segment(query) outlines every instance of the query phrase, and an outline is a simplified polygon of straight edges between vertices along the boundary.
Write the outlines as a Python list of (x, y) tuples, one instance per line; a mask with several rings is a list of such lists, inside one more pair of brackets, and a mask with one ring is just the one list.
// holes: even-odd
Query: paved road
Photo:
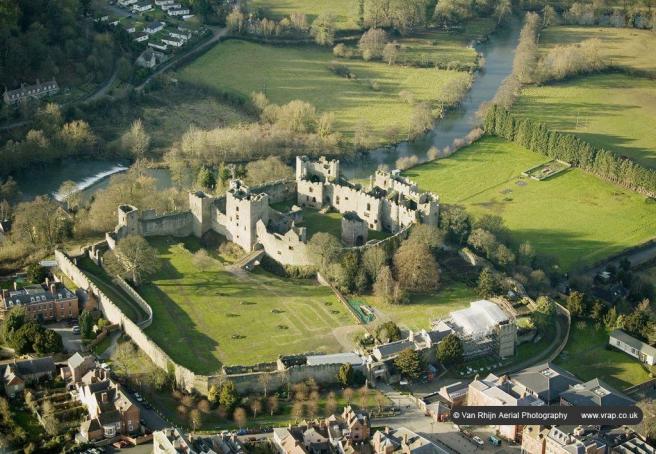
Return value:
[(82, 102), (91, 102), (106, 96), (109, 91), (117, 78), (118, 71), (119, 70), (115, 69), (111, 77), (101, 86), (97, 88), (95, 92), (86, 97)]
[(154, 78), (166, 71), (175, 65), (178, 61), (191, 55), (199, 53), (218, 42), (227, 34), (227, 28), (209, 27), (213, 34), (212, 38), (204, 42), (184, 53), (176, 56), (162, 65), (140, 85), (136, 87), (136, 90), (143, 90), (146, 85)]
[(637, 267), (650, 261), (656, 259), (656, 241), (652, 242), (645, 245), (645, 246), (638, 249), (627, 255), (616, 256), (595, 267), (589, 269), (581, 273), (581, 275), (592, 277), (596, 276), (600, 272), (606, 269), (606, 268), (610, 263), (618, 267), (621, 260), (628, 259), (633, 267)]
[(59, 323), (47, 325), (47, 328), (51, 329), (58, 333), (62, 338), (64, 348), (66, 352), (71, 354), (77, 352), (82, 352), (82, 344), (80, 336), (72, 334), (72, 327), (68, 326), (66, 322), (61, 322)]
[(392, 417), (375, 419), (372, 420), (372, 425), (377, 426), (405, 427), (433, 441), (446, 451), (461, 454), (472, 454), (481, 452), (498, 453), (520, 453), (520, 447), (516, 445), (510, 445), (506, 443), (500, 447), (493, 447), (487, 442), (488, 436), (495, 434), (495, 429), (489, 426), (471, 427), (472, 432), (486, 442), (484, 446), (480, 447), (471, 441), (463, 434), (454, 428), (453, 424), (449, 422), (445, 423), (436, 422), (418, 409), (408, 395), (402, 394), (386, 386), (379, 387), (389, 399), (401, 408), (401, 414)]

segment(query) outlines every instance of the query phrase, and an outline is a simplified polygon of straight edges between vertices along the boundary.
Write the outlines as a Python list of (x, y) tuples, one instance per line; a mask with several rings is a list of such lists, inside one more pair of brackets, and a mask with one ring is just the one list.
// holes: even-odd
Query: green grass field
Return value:
[(656, 73), (656, 36), (652, 31), (626, 28), (612, 28), (569, 26), (548, 27), (542, 31), (540, 37), (540, 48), (545, 51), (557, 45), (564, 45), (578, 43), (586, 39), (595, 38), (602, 41), (602, 55), (608, 58), (611, 64), (647, 72)]
[(578, 169), (571, 169), (551, 179), (541, 181), (519, 178), (522, 171), (549, 159), (499, 138), (486, 137), (449, 158), (433, 161), (408, 170), (405, 174), (416, 181), (421, 189), (436, 192), (444, 203), (464, 205), (473, 215), (493, 214), (501, 216), (512, 231), (514, 242), (530, 241), (538, 252), (555, 256), (565, 270), (571, 270), (594, 262), (626, 248), (648, 240), (654, 236), (653, 221), (656, 217), (656, 204), (636, 194), (605, 182)]
[(153, 308), (153, 323), (146, 331), (175, 361), (199, 373), (212, 373), (217, 371), (221, 364), (251, 364), (259, 362), (275, 361), (278, 355), (308, 352), (340, 352), (340, 345), (333, 332), (335, 328), (356, 323), (328, 288), (309, 281), (285, 280), (259, 270), (239, 278), (226, 271), (217, 263), (216, 269), (202, 272), (192, 266), (192, 252), (200, 247), (195, 238), (186, 238), (183, 245), (179, 239), (157, 238), (150, 241), (158, 251), (164, 265), (151, 283), (140, 288), (140, 292)]
[(461, 283), (447, 283), (439, 291), (433, 294), (413, 294), (409, 303), (400, 305), (386, 304), (380, 301), (375, 296), (358, 296), (357, 299), (363, 301), (382, 312), (388, 319), (408, 329), (417, 330), (430, 328), (431, 321), (442, 317), (453, 311), (467, 307), (469, 303), (479, 299), (474, 289), (468, 287)]
[(357, 12), (357, 3), (352, 0), (334, 0), (328, 1), (306, 0), (250, 0), (248, 4), (251, 9), (260, 9), (265, 16), (280, 19), (288, 16), (293, 13), (302, 13), (306, 14), (310, 24), (318, 15), (325, 13), (331, 13), (336, 19), (336, 25), (338, 29), (352, 29), (357, 28), (354, 18)]
[(615, 73), (576, 78), (566, 82), (543, 86), (526, 88), (513, 108), (513, 113), (520, 117), (524, 117), (545, 123), (552, 129), (573, 133), (592, 144), (628, 157), (648, 167), (656, 168), (656, 134), (653, 129), (656, 122), (656, 81)]
[(608, 340), (608, 332), (603, 328), (597, 329), (588, 323), (584, 328), (579, 327), (577, 323), (573, 323), (569, 340), (564, 352), (556, 359), (556, 363), (572, 373), (582, 380), (586, 381), (598, 377), (620, 390), (647, 380), (650, 378), (649, 374), (639, 361), (620, 351), (607, 348)]
[[(235, 92), (248, 96), (253, 91), (263, 91), (273, 103), (285, 103), (294, 99), (306, 100), (316, 106), (319, 112), (334, 112), (336, 119), (336, 129), (350, 138), (359, 121), (363, 119), (370, 122), (372, 133), (380, 144), (385, 133), (388, 141), (406, 139), (414, 106), (400, 100), (399, 92), (406, 91), (411, 93), (416, 101), (430, 101), (438, 104), (445, 95), (443, 88), (448, 81), (457, 78), (468, 79), (472, 76), (464, 72), (393, 66), (380, 62), (365, 62), (361, 60), (339, 60), (357, 75), (357, 79), (349, 79), (336, 75), (329, 68), (334, 58), (331, 51), (314, 47), (275, 47), (235, 40), (219, 44), (178, 73), (182, 80), (203, 86)], [(378, 91), (371, 87), (374, 81), (379, 85)]]

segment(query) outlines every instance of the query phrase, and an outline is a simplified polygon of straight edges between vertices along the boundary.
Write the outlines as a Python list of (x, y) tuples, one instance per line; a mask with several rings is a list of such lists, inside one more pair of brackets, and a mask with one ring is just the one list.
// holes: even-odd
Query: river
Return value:
[[(340, 167), (344, 175), (349, 178), (366, 178), (381, 164), (388, 164), (391, 168), (399, 157), (417, 155), (421, 160), (425, 160), (428, 149), (432, 146), (442, 149), (452, 144), (455, 139), (461, 138), (478, 125), (476, 114), (482, 104), (492, 99), (501, 83), (511, 72), (514, 53), (520, 29), (520, 20), (514, 20), (512, 25), (492, 35), (488, 41), (476, 47), (485, 59), (485, 68), (477, 74), (470, 91), (457, 110), (452, 110), (439, 120), (431, 131), (413, 142), (403, 142), (392, 147), (387, 147), (374, 150), (360, 156), (356, 159), (343, 161)], [(85, 197), (89, 197), (96, 191), (106, 186), (110, 175), (126, 170), (128, 164), (124, 162), (97, 160), (64, 160), (64, 161), (17, 175), (16, 180), (25, 200), (41, 194), (50, 194), (57, 197), (57, 191), (63, 182), (69, 180), (74, 181)], [(173, 184), (167, 170), (154, 169), (149, 172), (158, 180), (158, 190)]]

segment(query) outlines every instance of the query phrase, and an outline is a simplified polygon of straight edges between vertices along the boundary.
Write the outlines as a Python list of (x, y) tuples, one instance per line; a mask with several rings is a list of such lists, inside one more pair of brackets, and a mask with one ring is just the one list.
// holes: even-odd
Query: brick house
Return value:
[(120, 386), (109, 379), (106, 372), (100, 368), (88, 372), (82, 379), (82, 383), (77, 386), (79, 399), (87, 408), (89, 415), (88, 419), (81, 424), (80, 433), (83, 439), (90, 441), (96, 441), (106, 438), (112, 438), (119, 435), (125, 435), (138, 432), (140, 428), (140, 409)]
[(13, 291), (7, 290), (3, 290), (0, 299), (0, 320), (4, 319), (4, 314), (9, 311), (14, 307), (21, 306), (25, 307), (28, 318), (39, 322), (54, 321), (58, 321), (77, 318), (79, 314), (78, 299), (76, 295), (61, 283), (48, 281), (41, 285), (33, 285), (21, 288), (15, 286)]

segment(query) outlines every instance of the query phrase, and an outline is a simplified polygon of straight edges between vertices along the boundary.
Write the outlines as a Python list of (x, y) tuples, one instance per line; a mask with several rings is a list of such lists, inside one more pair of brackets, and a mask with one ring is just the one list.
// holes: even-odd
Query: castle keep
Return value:
[[(435, 194), (419, 192), (415, 183), (401, 176), (399, 171), (376, 171), (366, 188), (350, 182), (340, 176), (339, 161), (322, 157), (316, 161), (300, 155), (296, 160), (296, 176), (294, 181), (280, 181), (250, 188), (239, 180), (232, 180), (225, 196), (214, 197), (203, 192), (189, 193), (190, 211), (159, 215), (150, 210), (140, 211), (131, 205), (121, 205), (118, 209), (118, 224), (114, 231), (106, 235), (109, 247), (113, 248), (118, 240), (132, 234), (147, 236), (161, 235), (186, 236), (192, 234), (199, 237), (209, 231), (221, 234), (247, 251), (262, 250), (271, 258), (284, 265), (306, 266), (313, 264), (307, 248), (308, 236), (306, 227), (302, 226), (303, 208), (337, 211), (342, 214), (342, 242), (346, 247), (365, 246), (373, 242), (367, 242), (368, 230), (381, 231), (397, 234), (415, 223), (438, 224), (439, 214), (439, 200)], [(281, 202), (295, 202), (294, 206), (287, 212), (277, 211), (271, 205)]]

